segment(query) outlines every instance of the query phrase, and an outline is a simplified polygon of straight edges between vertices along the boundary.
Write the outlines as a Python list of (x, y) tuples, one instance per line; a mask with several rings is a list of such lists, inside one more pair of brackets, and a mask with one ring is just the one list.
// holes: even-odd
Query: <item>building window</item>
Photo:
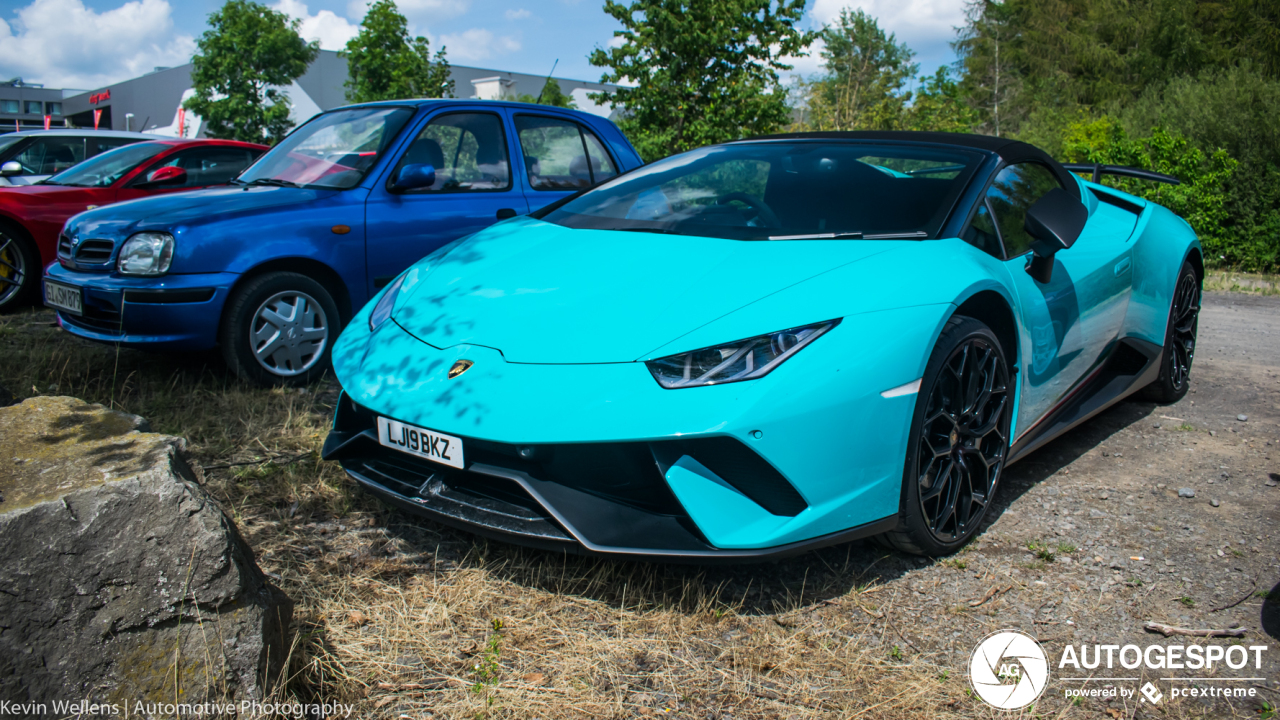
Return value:
[(25, 101), (25, 113), (39, 115), (43, 114), (42, 109), (42, 104), (38, 101)]
[(20, 111), (20, 102), (17, 100), (9, 100), (0, 100), (0, 112), (12, 114), (18, 114)]
[(46, 104), (46, 108), (47, 114), (57, 116), (62, 115), (62, 103), (58, 102), (50, 102)]

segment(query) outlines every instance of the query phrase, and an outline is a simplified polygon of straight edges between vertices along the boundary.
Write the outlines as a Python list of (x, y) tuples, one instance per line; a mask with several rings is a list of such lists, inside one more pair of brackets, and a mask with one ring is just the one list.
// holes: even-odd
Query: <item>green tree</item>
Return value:
[(318, 53), (318, 44), (305, 42), (297, 32), (299, 22), (251, 0), (230, 0), (208, 18), (210, 27), (199, 39), (193, 62), (192, 78), (195, 94), (183, 105), (204, 120), (206, 132), (211, 137), (256, 142), (276, 143), (292, 128), (287, 97), (277, 88), (289, 85), (305, 72)]
[(861, 10), (843, 9), (835, 25), (825, 27), (819, 34), (825, 45), (821, 54), (826, 75), (809, 84), (809, 127), (818, 130), (891, 129), (899, 127), (911, 95), (905, 86), (918, 69), (912, 50), (879, 27), (876, 19)]
[(423, 37), (410, 37), (407, 21), (392, 0), (376, 0), (369, 7), (356, 37), (352, 38), (340, 54), (348, 62), (347, 100), (354, 103), (407, 98), (453, 97), (454, 88), (450, 67), (443, 46), (432, 59), (428, 40)]
[(903, 110), (902, 129), (910, 130), (973, 133), (979, 123), (979, 112), (966, 102), (958, 82), (952, 78), (950, 70), (945, 66), (937, 69), (934, 75), (919, 78), (920, 85), (912, 98), (911, 105)]
[(570, 95), (564, 93), (556, 79), (548, 77), (539, 95), (522, 94), (516, 99), (521, 102), (573, 109), (578, 107)]
[(787, 123), (791, 113), (777, 72), (792, 69), (783, 59), (803, 53), (813, 36), (795, 28), (804, 13), (804, 0), (635, 0), (629, 5), (606, 0), (604, 10), (625, 28), (613, 34), (622, 41), (620, 47), (592, 51), (590, 63), (607, 69), (602, 81), (633, 85), (592, 95), (592, 99), (624, 110), (620, 124), (643, 157), (650, 160), (705, 145), (774, 131)]

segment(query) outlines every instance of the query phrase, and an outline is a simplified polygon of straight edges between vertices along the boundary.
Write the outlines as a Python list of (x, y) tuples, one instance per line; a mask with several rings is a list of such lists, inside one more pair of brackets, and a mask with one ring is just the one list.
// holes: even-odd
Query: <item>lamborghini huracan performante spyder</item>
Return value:
[[(333, 364), (344, 391), (323, 451), (369, 492), (412, 513), (517, 543), (591, 553), (676, 559), (777, 557), (869, 535), (905, 552), (941, 556), (971, 540), (992, 504), (1006, 466), (1133, 392), (1170, 403), (1188, 391), (1203, 270), (1201, 246), (1188, 224), (1163, 207), (1083, 179), (1029, 144), (987, 137), (912, 133), (823, 133), (764, 137), (698, 149), (644, 166), (524, 217), (513, 218), (443, 247), (400, 274), (358, 314), (334, 346)], [(1091, 166), (1096, 171), (1173, 180), (1135, 169)]]

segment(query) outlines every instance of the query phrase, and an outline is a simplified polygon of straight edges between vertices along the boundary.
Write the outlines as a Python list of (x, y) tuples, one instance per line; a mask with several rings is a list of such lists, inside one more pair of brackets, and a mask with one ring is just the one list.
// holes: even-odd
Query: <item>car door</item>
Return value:
[[(450, 241), (482, 229), (506, 217), (529, 212), (523, 192), (513, 180), (509, 133), (503, 114), (490, 109), (450, 109), (429, 117), (392, 167), (391, 173), (374, 187), (366, 204), (366, 237), (367, 277), (370, 293), (383, 286), (411, 264)], [(431, 186), (396, 192), (390, 184), (407, 165), (431, 165), (435, 171), (435, 181)]]
[(11, 159), (16, 161), (22, 166), (22, 175), (9, 178), (13, 184), (30, 184), (67, 169), (86, 159), (85, 138), (76, 136), (52, 135), (38, 138)]
[(1056, 174), (1046, 166), (1035, 161), (1009, 165), (998, 174), (974, 223), (993, 220), (1006, 258), (1005, 266), (1018, 297), (1022, 324), (1023, 357), (1018, 420), (1015, 435), (1022, 433), (1059, 403), (1081, 379), (1091, 371), (1117, 338), (1129, 297), (1132, 273), (1128, 261), (1129, 247), (1125, 241), (1117, 241), (1107, 224), (1092, 216), (1074, 246), (1056, 254), (1050, 283), (1038, 283), (1026, 270), (1032, 239), (1023, 226), (1027, 209), (1051, 189), (1062, 187)]
[(514, 115), (514, 123), (521, 151), (527, 186), (526, 195), (531, 212), (560, 198), (596, 184), (617, 174), (617, 164), (607, 151), (597, 135), (583, 124), (561, 117), (521, 112)]
[[(117, 202), (154, 195), (188, 191), (204, 187), (225, 184), (255, 161), (262, 152), (256, 149), (230, 146), (207, 146), (181, 150), (155, 160), (143, 172), (139, 173), (117, 193)], [(179, 167), (186, 171), (186, 181), (174, 185), (150, 186), (146, 184), (150, 175), (163, 167)]]

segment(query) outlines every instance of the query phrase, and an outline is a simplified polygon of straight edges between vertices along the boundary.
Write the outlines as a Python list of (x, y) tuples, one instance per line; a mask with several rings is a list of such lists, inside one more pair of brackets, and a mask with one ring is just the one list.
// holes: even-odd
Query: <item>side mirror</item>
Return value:
[(429, 187), (435, 184), (436, 176), (435, 168), (429, 164), (407, 164), (400, 169), (391, 184), (390, 191), (397, 193), (401, 193), (418, 188)]
[(173, 185), (179, 185), (187, 182), (188, 177), (185, 169), (174, 166), (167, 166), (158, 169), (148, 175), (146, 181), (137, 185), (137, 187), (155, 187)]
[(9, 161), (0, 165), (0, 176), (6, 176), (22, 175), (22, 165), (17, 161)]
[(1036, 201), (1025, 213), (1024, 228), (1033, 239), (1031, 246), (1033, 255), (1027, 266), (1027, 272), (1038, 282), (1044, 284), (1051, 282), (1054, 256), (1057, 252), (1068, 249), (1074, 244), (1083, 230), (1088, 219), (1088, 212), (1082, 201), (1060, 188), (1055, 188)]

